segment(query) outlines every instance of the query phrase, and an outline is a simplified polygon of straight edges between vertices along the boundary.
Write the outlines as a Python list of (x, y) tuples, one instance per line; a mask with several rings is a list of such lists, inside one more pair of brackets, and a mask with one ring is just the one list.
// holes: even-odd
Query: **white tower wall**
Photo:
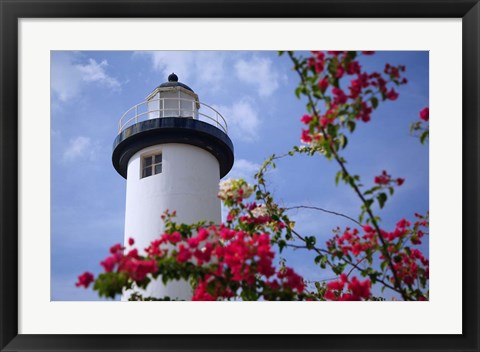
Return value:
[[(127, 178), (125, 226), (125, 240), (131, 237), (135, 239), (135, 245), (141, 254), (151, 241), (164, 232), (164, 223), (160, 217), (166, 209), (177, 212), (176, 223), (191, 223), (201, 220), (212, 221), (216, 223), (221, 223), (221, 211), (220, 202), (217, 197), (220, 175), (218, 160), (210, 153), (200, 148), (191, 145), (175, 143), (167, 143), (146, 148), (138, 152), (131, 157), (128, 164)], [(165, 287), (159, 279), (154, 282), (150, 283), (146, 291), (141, 293), (148, 296), (161, 297), (168, 296), (172, 298), (190, 300), (192, 296), (190, 285), (186, 282), (182, 281), (169, 284)], [(157, 154), (162, 152), (162, 173), (142, 178), (142, 158), (147, 155)], [(122, 299), (128, 299), (128, 291)]]

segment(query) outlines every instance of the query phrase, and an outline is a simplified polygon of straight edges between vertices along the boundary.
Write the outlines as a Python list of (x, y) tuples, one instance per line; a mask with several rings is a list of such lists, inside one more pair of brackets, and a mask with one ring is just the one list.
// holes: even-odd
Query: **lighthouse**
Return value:
[[(139, 251), (145, 248), (165, 230), (161, 215), (166, 209), (177, 212), (176, 222), (189, 224), (202, 220), (211, 221), (217, 224), (221, 222), (221, 204), (217, 196), (220, 179), (230, 171), (234, 162), (233, 144), (229, 137), (225, 119), (216, 109), (199, 101), (198, 95), (188, 86), (178, 81), (178, 77), (172, 73), (166, 82), (159, 85), (147, 96), (145, 100), (129, 109), (120, 119), (118, 127), (118, 134), (114, 141), (112, 157), (113, 166), (120, 175), (126, 179), (126, 198), (124, 239), (133, 238)], [(164, 285), (159, 278), (151, 283), (141, 293), (145, 296), (161, 298), (167, 296), (173, 299), (190, 300), (192, 296), (192, 290), (187, 282), (183, 281), (172, 282)], [(122, 300), (127, 300), (130, 293), (123, 294)]]

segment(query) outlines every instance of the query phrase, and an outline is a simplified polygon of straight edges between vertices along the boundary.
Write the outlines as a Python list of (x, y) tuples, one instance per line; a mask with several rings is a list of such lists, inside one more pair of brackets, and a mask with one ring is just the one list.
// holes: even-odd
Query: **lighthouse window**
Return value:
[(143, 157), (142, 166), (142, 178), (143, 178), (157, 174), (161, 173), (162, 171), (162, 154), (155, 154), (157, 155), (152, 155)]

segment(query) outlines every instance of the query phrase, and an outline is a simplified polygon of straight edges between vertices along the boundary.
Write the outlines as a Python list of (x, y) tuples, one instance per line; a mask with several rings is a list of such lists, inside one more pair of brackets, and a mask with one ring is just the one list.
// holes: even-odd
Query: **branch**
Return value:
[[(352, 187), (364, 205), (367, 213), (376, 231), (382, 245), (383, 253), (388, 262), (389, 267), (392, 272), (395, 283), (395, 286), (401, 294), (404, 300), (409, 300), (408, 296), (402, 288), (399, 280), (393, 265), (393, 262), (386, 243), (381, 233), (380, 228), (369, 206), (360, 190), (355, 182), (350, 182)], [(344, 175), (347, 175), (351, 179), (352, 179), (344, 163), (340, 157), (334, 145), (331, 146), (332, 155), (340, 167)], [(303, 85), (308, 87), (308, 82), (306, 82), (304, 77), (297, 64), (292, 52), (288, 52), (290, 59), (294, 64), (294, 69), (298, 74)], [(310, 93), (307, 91), (306, 95), (314, 115), (319, 119), (320, 115), (316, 108), (316, 106)], [(323, 135), (324, 136), (330, 136), (321, 124), (319, 127)]]
[(306, 206), (300, 205), (302, 206), (296, 206), (285, 208), (285, 210), (302, 209), (307, 209), (318, 210), (327, 213), (343, 217), (350, 220), (356, 224), (361, 227), (362, 225), (356, 220), (344, 214), (328, 210), (327, 210), (323, 208), (312, 206)]

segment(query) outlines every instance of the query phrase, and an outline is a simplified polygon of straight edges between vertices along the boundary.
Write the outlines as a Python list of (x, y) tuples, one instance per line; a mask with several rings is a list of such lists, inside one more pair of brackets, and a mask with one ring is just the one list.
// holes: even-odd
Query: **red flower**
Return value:
[(384, 170), (383, 170), (381, 175), (375, 177), (374, 180), (374, 181), (376, 184), (385, 185), (389, 184), (391, 180), (391, 176)]
[(335, 105), (340, 104), (345, 104), (347, 100), (347, 96), (345, 94), (342, 89), (335, 87), (332, 89), (332, 93), (333, 93), (335, 97), (334, 102)]
[(353, 61), (349, 63), (347, 67), (347, 73), (350, 75), (356, 74), (360, 74), (361, 70), (361, 67), (357, 61)]
[(350, 96), (352, 99), (356, 99), (360, 94), (362, 89), (361, 82), (358, 80), (352, 80), (349, 88), (350, 92)]
[(199, 244), (200, 241), (199, 241), (198, 237), (192, 237), (187, 240), (188, 245), (192, 248), (197, 248)]
[(421, 119), (427, 122), (429, 121), (429, 109), (430, 108), (426, 107), (420, 111), (419, 116), (420, 114), (420, 119)]
[(312, 142), (312, 138), (310, 134), (309, 130), (302, 130), (301, 141), (304, 143), (308, 143)]
[(405, 181), (406, 180), (402, 178), (398, 178), (397, 181), (396, 180), (398, 186), (401, 186)]
[(344, 70), (345, 71), (343, 67), (343, 66), (338, 65), (340, 66), (337, 67), (336, 73), (336, 77), (338, 78), (342, 78), (344, 74)]
[(124, 250), (126, 248), (124, 247), (120, 244), (116, 244), (110, 248), (110, 252), (111, 254), (115, 254), (116, 253)]
[(396, 227), (401, 228), (409, 227), (411, 225), (410, 222), (405, 219), (401, 219), (398, 223), (397, 221)]
[(332, 281), (328, 283), (327, 286), (328, 289), (333, 290), (342, 291), (345, 283), (342, 281)]
[(103, 266), (106, 273), (107, 272), (112, 272), (115, 266), (118, 262), (117, 258), (114, 256), (109, 256), (111, 257), (107, 257), (104, 261), (100, 262), (101, 266)]
[(206, 240), (209, 234), (209, 233), (206, 229), (202, 228), (198, 231), (198, 237), (199, 241), (203, 241)]
[(370, 290), (371, 284), (370, 280), (366, 279), (365, 281), (360, 281), (355, 277), (353, 277), (351, 281), (348, 285), (349, 290), (352, 292), (353, 296), (359, 300), (362, 298), (365, 299), (369, 298), (371, 294)]
[(385, 176), (381, 175), (382, 176), (377, 176), (374, 178), (374, 182), (377, 184), (383, 185), (387, 185), (389, 182), (389, 178)]
[(322, 92), (322, 93), (328, 88), (329, 84), (329, 82), (327, 77), (324, 78), (320, 81), (318, 85), (320, 89)]
[(392, 88), (386, 95), (386, 98), (390, 100), (396, 100), (398, 98), (399, 94)]
[(180, 242), (181, 238), (182, 238), (180, 233), (178, 232), (174, 232), (168, 236), (168, 240), (173, 244)]
[(371, 226), (367, 225), (364, 225), (363, 228), (365, 232), (373, 232), (374, 230)]
[(331, 123), (332, 122), (329, 118), (323, 117), (321, 118), (320, 119), (320, 123), (322, 126), (323, 127), (324, 127)]
[(179, 251), (177, 255), (177, 262), (182, 263), (186, 262), (187, 261), (192, 257), (192, 253), (182, 244), (180, 244), (179, 247)]
[(132, 258), (138, 259), (139, 257), (138, 250), (135, 248), (131, 250), (127, 253), (127, 257)]
[(135, 242), (133, 238), (129, 238), (128, 241), (128, 243), (131, 247)]
[(363, 51), (361, 52), (365, 55), (372, 55), (376, 52), (374, 51)]
[(324, 63), (322, 62), (318, 62), (318, 60), (315, 64), (315, 69), (316, 73), (318, 73), (322, 72), (324, 68)]
[(301, 122), (305, 124), (308, 124), (314, 119), (309, 115), (306, 114), (302, 116), (301, 121)]
[(84, 286), (82, 287), (88, 288), (89, 285), (94, 281), (94, 277), (92, 273), (88, 272), (84, 272), (83, 274), (78, 277), (78, 280), (76, 284), (75, 283), (76, 287), (77, 287)]
[(325, 293), (324, 298), (328, 300), (337, 300), (337, 298), (332, 290), (327, 290)]

